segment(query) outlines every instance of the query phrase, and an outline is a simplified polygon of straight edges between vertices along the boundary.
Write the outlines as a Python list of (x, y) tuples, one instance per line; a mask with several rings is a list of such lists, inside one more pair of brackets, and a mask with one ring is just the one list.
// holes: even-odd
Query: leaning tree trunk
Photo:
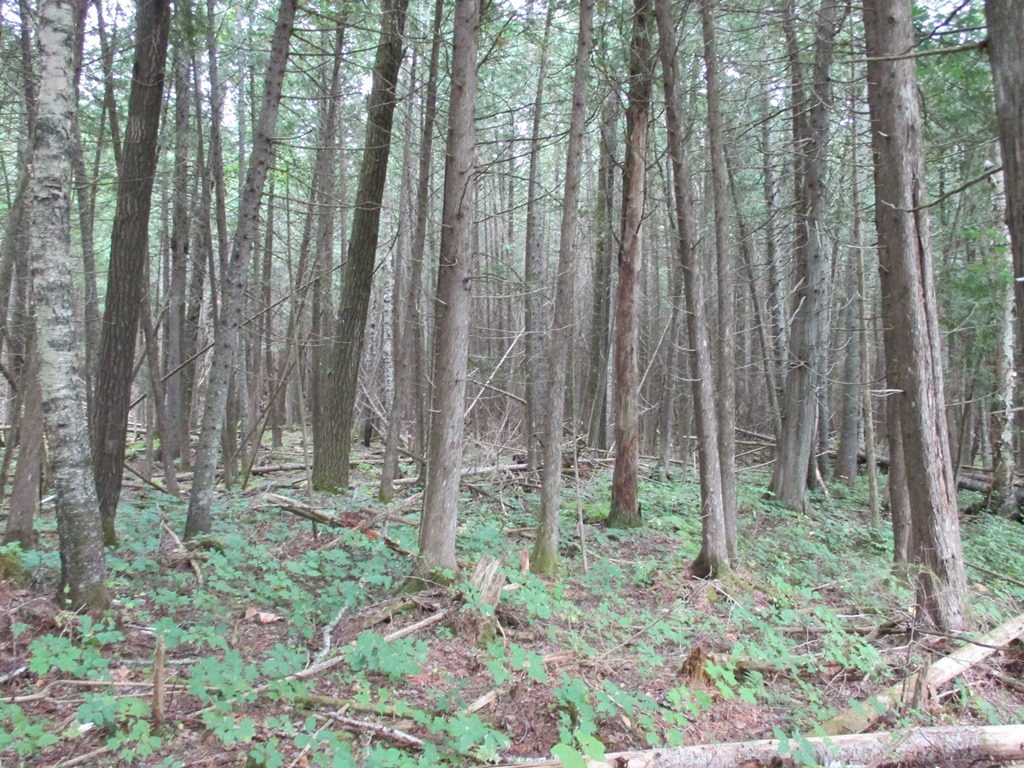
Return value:
[(328, 364), (334, 385), (323, 389), (320, 416), (328, 426), (319, 433), (320, 443), (314, 446), (313, 485), (317, 490), (348, 492), (349, 461), (359, 365), (362, 352), (378, 243), (381, 206), (387, 174), (398, 75), (402, 60), (404, 25), (408, 0), (382, 0), (381, 27), (368, 106), (365, 146), (354, 210), (349, 248), (343, 272), (338, 318)]
[(914, 46), (911, 0), (864, 0), (865, 39), (868, 56), (868, 88), (872, 144), (875, 164), (876, 216), (882, 292), (882, 311), (894, 349), (887, 354), (887, 363), (892, 363), (890, 405), (898, 409), (910, 506), (912, 560), (921, 566), (917, 575), (918, 616), (945, 631), (960, 631), (966, 626), (965, 602), (966, 582), (944, 406), (941, 345), (926, 213), (921, 207), (925, 200), (922, 136), (916, 82), (916, 61), (902, 55)]
[(623, 179), (621, 238), (618, 256), (618, 284), (616, 293), (614, 369), (615, 377), (615, 460), (612, 483), (610, 512), (606, 523), (611, 527), (634, 527), (642, 524), (637, 494), (639, 454), (638, 437), (638, 406), (639, 394), (637, 350), (638, 338), (638, 314), (637, 297), (642, 243), (641, 234), (644, 207), (647, 152), (647, 131), (650, 113), (652, 75), (650, 66), (651, 48), (648, 0), (634, 0), (633, 27), (630, 52), (629, 99), (627, 110), (627, 147)]
[(473, 175), (475, 167), (475, 135), (474, 114), (477, 86), (476, 66), (480, 17), (480, 0), (457, 0), (454, 11), (454, 32), (440, 258), (437, 286), (431, 433), (428, 448), (422, 520), (420, 528), (417, 574), (424, 578), (439, 570), (458, 570), (455, 551), (459, 486), (461, 470), (471, 293)]
[(691, 569), (699, 577), (714, 577), (730, 567), (718, 445), (719, 432), (715, 402), (716, 383), (710, 343), (710, 322), (705, 304), (705, 284), (697, 253), (697, 229), (693, 214), (692, 173), (682, 123), (682, 111), (674, 28), (671, 17), (669, 0), (655, 0), (659, 36), (659, 49), (662, 66), (669, 148), (672, 163), (677, 237), (676, 248), (684, 276), (691, 361), (693, 395), (701, 494), (702, 539), (700, 552)]
[(140, 312), (143, 305), (144, 282), (148, 257), (148, 234), (152, 192), (157, 161), (158, 138), (171, 13), (169, 0), (140, 0), (137, 21), (135, 57), (127, 120), (118, 175), (118, 194), (112, 234), (110, 260), (91, 418), (92, 441), (96, 488), (103, 522), (104, 541), (108, 545), (116, 545), (115, 518), (123, 471), (126, 434)]
[(558, 267), (554, 310), (548, 338), (548, 385), (542, 447), (541, 492), (538, 530), (530, 561), (531, 569), (536, 573), (554, 574), (557, 569), (563, 432), (566, 379), (573, 326), (573, 300), (575, 280), (575, 237), (586, 114), (586, 91), (590, 56), (593, 46), (592, 35), (594, 0), (581, 0), (579, 28), (575, 62), (567, 155), (561, 218)]
[(185, 531), (186, 539), (210, 532), (212, 523), (211, 512), (214, 482), (225, 419), (230, 375), (238, 347), (238, 338), (244, 315), (244, 292), (247, 269), (259, 227), (259, 210), (263, 189), (273, 154), (273, 141), (295, 15), (297, 0), (282, 0), (272, 40), (265, 78), (260, 116), (253, 139), (253, 147), (239, 205), (238, 222), (227, 268), (222, 277), (223, 297), (215, 329), (215, 337), (192, 485)]
[(34, 140), (30, 214), (32, 274), (36, 312), (40, 386), (45, 427), (50, 448), (57, 496), (56, 508), (62, 568), (59, 601), (74, 608), (104, 609), (109, 603), (99, 509), (92, 474), (86, 421), (84, 383), (81, 375), (75, 331), (73, 265), (69, 229), (70, 130), (74, 108), (72, 66), (74, 16), (70, 0), (46, 0), (39, 9), (39, 46), (40, 76), (39, 109)]

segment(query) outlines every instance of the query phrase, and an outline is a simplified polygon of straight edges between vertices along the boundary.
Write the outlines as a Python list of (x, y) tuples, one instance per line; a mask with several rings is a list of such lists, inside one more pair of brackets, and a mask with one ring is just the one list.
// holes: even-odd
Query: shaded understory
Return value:
[[(417, 534), (415, 497), (384, 506), (372, 500), (374, 456), (367, 453), (357, 468), (357, 489), (349, 498), (306, 497), (291, 489), (302, 473), (267, 475), (256, 490), (221, 495), (214, 545), (186, 554), (170, 532), (182, 530), (185, 504), (147, 489), (129, 493), (120, 513), (122, 548), (110, 555), (117, 605), (101, 621), (57, 612), (49, 598), (58, 570), (52, 515), (43, 514), (40, 550), (22, 555), (28, 581), (0, 583), (0, 765), (252, 766), (467, 765), (559, 754), (571, 765), (573, 754), (803, 734), (850, 704), (901, 679), (960, 644), (914, 630), (912, 575), (891, 570), (889, 530), (871, 528), (860, 488), (815, 498), (809, 514), (791, 513), (759, 498), (767, 478), (753, 473), (741, 476), (740, 568), (724, 583), (693, 580), (685, 570), (699, 547), (698, 488), (691, 473), (672, 483), (643, 481), (644, 529), (611, 532), (600, 525), (608, 507), (609, 472), (591, 468), (564, 493), (561, 577), (551, 584), (520, 570), (531, 543), (535, 491), (524, 475), (475, 476), (461, 504), (460, 559), (467, 573), (483, 555), (501, 559), (508, 582), (493, 616), (466, 585), (394, 597), (409, 571)], [(921, 724), (1024, 722), (1024, 649), (1013, 644), (910, 711), (884, 719), (887, 730)], [(964, 519), (973, 619), (979, 631), (1024, 610), (1024, 527), (990, 515)], [(280, 508), (283, 494), (355, 527), (318, 527)], [(158, 646), (164, 647), (163, 684), (153, 685)]]

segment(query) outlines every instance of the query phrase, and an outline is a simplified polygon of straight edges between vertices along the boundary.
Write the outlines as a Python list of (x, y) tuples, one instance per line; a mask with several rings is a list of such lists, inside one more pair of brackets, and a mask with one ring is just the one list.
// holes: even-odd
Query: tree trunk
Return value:
[(321, 414), (328, 401), (325, 392), (334, 382), (330, 370), (330, 336), (335, 319), (332, 294), (334, 282), (334, 235), (339, 201), (336, 196), (338, 172), (338, 112), (342, 106), (340, 74), (344, 48), (344, 28), (339, 28), (335, 34), (332, 60), (329, 67), (324, 66), (320, 88), (321, 102), (319, 117), (319, 144), (314, 162), (313, 183), (310, 193), (311, 206), (305, 221), (300, 248), (300, 275), (303, 274), (314, 226), (316, 230), (312, 288), (309, 357), (310, 373), (309, 380), (312, 442), (314, 446), (323, 445), (328, 438), (324, 433), (334, 426)]
[[(859, 300), (857, 294), (858, 281), (857, 262), (859, 258), (858, 246), (852, 243), (845, 267), (846, 272), (845, 279), (843, 325), (846, 330), (842, 343), (844, 347), (844, 359), (840, 392), (840, 427), (838, 445), (834, 469), (834, 475), (852, 487), (857, 476), (861, 410), (860, 335), (856, 330), (860, 320)], [(855, 219), (859, 214), (855, 211)]]
[(726, 196), (727, 173), (720, 101), (720, 86), (718, 72), (718, 58), (712, 0), (702, 0), (701, 11), (707, 93), (709, 151), (711, 156), (711, 177), (714, 218), (718, 297), (718, 350), (715, 387), (718, 430), (718, 452), (722, 490), (722, 507), (727, 553), (731, 562), (737, 558), (735, 437), (736, 417), (735, 303), (734, 266), (735, 260), (729, 242)]
[(542, 445), (541, 497), (537, 535), (531, 556), (531, 569), (536, 573), (554, 574), (557, 569), (565, 394), (569, 353), (573, 334), (573, 301), (575, 285), (576, 249), (575, 237), (586, 114), (586, 95), (590, 53), (593, 47), (592, 35), (594, 0), (581, 0), (578, 38), (575, 59), (571, 110), (561, 217), (557, 282), (553, 316), (548, 336), (548, 381), (546, 409)]
[(798, 275), (784, 395), (782, 406), (782, 431), (779, 436), (771, 489), (777, 502), (791, 509), (802, 509), (805, 503), (809, 469), (816, 438), (817, 386), (827, 338), (827, 304), (826, 195), (825, 176), (828, 162), (829, 114), (832, 103), (831, 65), (835, 39), (845, 16), (836, 0), (822, 0), (815, 25), (815, 58), (809, 95), (806, 91), (792, 16), (792, 0), (787, 6), (786, 31), (793, 85), (794, 134), (797, 156), (797, 201), (796, 252)]
[(541, 435), (545, 430), (545, 405), (551, 390), (545, 382), (544, 285), (545, 261), (541, 220), (541, 202), (540, 167), (541, 143), (540, 130), (543, 107), (543, 96), (546, 79), (550, 35), (554, 6), (549, 3), (546, 11), (534, 97), (530, 142), (525, 231), (524, 275), (525, 279), (525, 336), (524, 340), (526, 377), (525, 420), (527, 463), (533, 471), (539, 468), (544, 445)]
[(992, 69), (1006, 199), (1006, 222), (1010, 233), (1013, 265), (1018, 366), (1024, 364), (1024, 290), (1024, 234), (1024, 132), (1020, 129), (1024, 122), (1024, 4), (1017, 0), (985, 0), (985, 12), (988, 29), (987, 47)]
[(238, 334), (243, 321), (245, 279), (259, 225), (259, 210), (264, 185), (273, 155), (273, 142), (297, 0), (282, 0), (276, 23), (266, 72), (260, 117), (253, 139), (253, 147), (239, 204), (238, 221), (227, 268), (222, 278), (223, 298), (215, 329), (215, 337), (200, 435), (185, 530), (186, 538), (210, 532), (212, 524), (211, 510), (214, 480), (225, 419), (230, 375), (238, 345)]
[(169, 0), (139, 0), (134, 64), (125, 137), (118, 174), (118, 196), (112, 233), (110, 261), (91, 418), (92, 443), (96, 487), (103, 523), (104, 543), (110, 546), (116, 545), (115, 520), (124, 462), (126, 433), (140, 312), (143, 302), (145, 269), (148, 258), (148, 232), (152, 192), (157, 160), (158, 138), (171, 13)]
[[(1017, 513), (1018, 507), (1014, 490), (1015, 466), (1013, 442), (1014, 394), (1015, 374), (1014, 370), (1015, 330), (1013, 283), (1007, 283), (1002, 291), (1000, 311), (999, 346), (996, 353), (993, 400), (991, 410), (993, 461), (993, 485), (990, 502), (1003, 516), (1010, 517)], [(998, 173), (990, 179), (993, 185), (993, 203), (998, 217), (1006, 211), (1004, 175)], [(1008, 272), (1013, 275), (1012, 253), (1006, 250), (1005, 232), (1000, 227), (996, 227), (997, 235), (991, 245), (992, 253), (1006, 253)]]
[(30, 228), (32, 234), (30, 252), (36, 312), (40, 386), (44, 421), (51, 452), (57, 498), (56, 509), (62, 568), (59, 601), (74, 608), (104, 609), (109, 603), (99, 508), (91, 471), (83, 380), (80, 373), (75, 336), (73, 270), (69, 227), (70, 129), (74, 108), (72, 63), (74, 16), (70, 0), (46, 0), (39, 9), (40, 83), (39, 111), (33, 146)]
[(610, 512), (606, 523), (611, 527), (635, 527), (642, 524), (637, 492), (639, 454), (638, 415), (639, 381), (637, 352), (638, 336), (638, 285), (642, 249), (641, 230), (644, 210), (647, 151), (647, 133), (650, 111), (652, 74), (650, 66), (651, 50), (649, 0), (634, 0), (629, 72), (629, 97), (627, 111), (627, 147), (624, 171), (621, 236), (618, 258), (618, 284), (616, 294), (614, 369), (615, 377), (615, 463), (613, 473)]
[[(170, 457), (181, 457), (183, 445), (187, 450), (189, 438), (189, 421), (187, 412), (183, 405), (183, 377), (178, 369), (183, 361), (186, 314), (186, 296), (188, 272), (190, 227), (189, 208), (189, 126), (191, 91), (189, 85), (190, 69), (189, 60), (183, 51), (175, 50), (174, 82), (175, 93), (173, 199), (170, 272), (166, 329), (166, 361), (168, 376), (165, 385), (166, 411), (168, 419), (167, 434), (161, 435), (162, 441), (167, 443)], [(163, 471), (174, 471), (173, 463)]]
[(28, 360), (23, 368), (19, 384), (22, 395), (23, 412), (20, 421), (18, 452), (18, 459), (13, 480), (9, 506), (9, 513), (2, 543), (18, 542), (24, 551), (34, 546), (33, 522), (39, 508), (41, 484), (44, 466), (44, 446), (37, 349), (34, 338), (30, 343)]
[(613, 232), (616, 159), (615, 154), (618, 99), (609, 95), (603, 103), (600, 136), (596, 210), (598, 231), (595, 252), (588, 362), (583, 405), (586, 409), (588, 445), (605, 450), (607, 446), (608, 365), (610, 345), (610, 303)]
[[(403, 342), (407, 350), (411, 385), (409, 393), (413, 405), (415, 429), (412, 444), (413, 452), (421, 456), (425, 455), (428, 429), (425, 399), (428, 389), (423, 385), (427, 378), (424, 374), (424, 350), (422, 301), (423, 268), (430, 197), (430, 182), (434, 133), (437, 111), (437, 86), (441, 39), (441, 28), (444, 17), (444, 0), (435, 0), (431, 47), (420, 140), (417, 176), (416, 205), (410, 269), (405, 305), (407, 325), (403, 335)], [(425, 466), (421, 461), (420, 476), (424, 476)]]
[(349, 460), (359, 366), (363, 345), (378, 241), (381, 207), (390, 151), (391, 131), (396, 100), (396, 86), (403, 53), (403, 34), (408, 0), (382, 0), (380, 33), (368, 106), (365, 146), (354, 210), (349, 248), (343, 272), (338, 318), (328, 364), (332, 385), (322, 390), (323, 403), (320, 413), (326, 428), (320, 434), (321, 442), (314, 446), (313, 487), (319, 490), (348, 492)]
[[(414, 131), (413, 100), (407, 99), (403, 109), (401, 182), (399, 192), (399, 226), (393, 256), (393, 279), (391, 289), (390, 350), (393, 372), (390, 396), (387, 402), (387, 425), (378, 493), (378, 498), (385, 502), (391, 501), (394, 494), (394, 481), (399, 473), (398, 454), (405, 416), (408, 409), (408, 394), (412, 388), (408, 378), (410, 374), (409, 357), (403, 335), (407, 327), (408, 308), (406, 302), (412, 222), (415, 218), (415, 202), (413, 193), (412, 140)], [(416, 74), (416, 59), (414, 53), (409, 70), (409, 90), (414, 93), (417, 87)]]
[(887, 353), (893, 390), (889, 404), (898, 409), (910, 510), (912, 560), (921, 566), (917, 577), (918, 617), (945, 631), (960, 631), (966, 626), (965, 601), (966, 583), (944, 406), (941, 345), (931, 260), (927, 214), (919, 208), (925, 200), (922, 141), (916, 83), (916, 61), (901, 55), (914, 47), (911, 0), (864, 0), (864, 16), (868, 63), (868, 87), (872, 143), (875, 163), (876, 215), (884, 317), (894, 349)]
[(693, 573), (701, 577), (715, 577), (729, 567), (728, 543), (726, 537), (718, 443), (719, 433), (715, 403), (715, 380), (705, 293), (704, 274), (697, 255), (697, 228), (694, 220), (692, 175), (682, 122), (674, 27), (671, 16), (669, 0), (655, 0), (665, 97), (669, 150), (672, 159), (677, 240), (675, 246), (684, 276), (688, 311), (687, 318), (692, 376), (693, 398), (701, 492), (702, 543), (700, 552), (692, 566)]
[(417, 574), (424, 578), (439, 570), (457, 571), (455, 549), (460, 475), (461, 471), (472, 276), (473, 175), (475, 168), (475, 135), (474, 114), (477, 86), (477, 56), (480, 15), (480, 0), (456, 0), (454, 11), (454, 29), (441, 243), (435, 316), (433, 383), (431, 435), (428, 448), (423, 510), (420, 529)]

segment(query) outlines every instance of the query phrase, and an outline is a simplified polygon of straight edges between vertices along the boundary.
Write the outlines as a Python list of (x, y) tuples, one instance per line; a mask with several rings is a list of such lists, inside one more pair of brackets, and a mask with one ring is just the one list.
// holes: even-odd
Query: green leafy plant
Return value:
[(377, 633), (370, 631), (363, 631), (356, 639), (350, 648), (345, 649), (345, 657), (352, 669), (365, 672), (381, 674), (393, 681), (398, 681), (409, 675), (418, 674), (426, 657), (428, 649), (425, 643), (410, 638), (400, 638), (389, 642)]

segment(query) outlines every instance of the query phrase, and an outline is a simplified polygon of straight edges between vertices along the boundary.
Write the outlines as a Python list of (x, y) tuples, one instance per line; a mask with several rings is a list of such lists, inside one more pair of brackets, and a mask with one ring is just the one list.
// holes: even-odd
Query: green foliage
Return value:
[(427, 645), (421, 641), (408, 638), (401, 638), (388, 642), (380, 635), (371, 631), (363, 631), (356, 639), (352, 646), (345, 650), (346, 659), (353, 670), (381, 674), (393, 681), (398, 681), (409, 675), (417, 674), (426, 658), (428, 650)]
[(18, 758), (28, 759), (40, 751), (58, 743), (61, 739), (54, 731), (53, 724), (44, 718), (33, 717), (26, 714), (20, 705), (0, 702), (0, 751), (12, 750)]

